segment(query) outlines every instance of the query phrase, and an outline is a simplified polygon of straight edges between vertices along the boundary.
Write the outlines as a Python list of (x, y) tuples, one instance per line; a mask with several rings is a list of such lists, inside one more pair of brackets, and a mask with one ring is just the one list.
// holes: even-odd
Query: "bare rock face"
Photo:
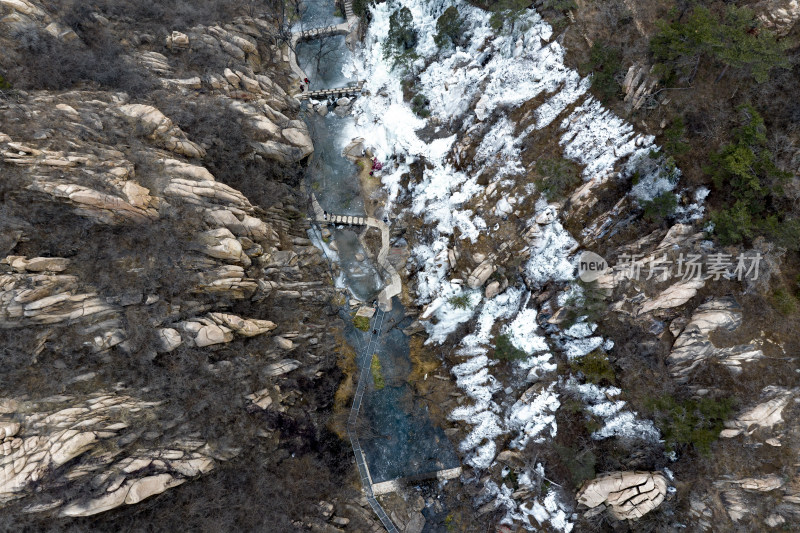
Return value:
[[(335, 320), (320, 310), (340, 294), (324, 281), (330, 273), (307, 238), (304, 198), (294, 183), (303, 170), (297, 163), (314, 151), (307, 127), (298, 118), (299, 102), (280, 87), (290, 74), (273, 39), (276, 28), (264, 20), (242, 17), (212, 26), (176, 27), (155, 35), (140, 32), (145, 22), (89, 11), (84, 22), (102, 29), (123, 49), (127, 67), (155, 82), (133, 96), (88, 80), (57, 90), (14, 90), (13, 105), (0, 105), (0, 156), (4, 197), (0, 218), (0, 341), (5, 351), (0, 394), (0, 498), (1, 511), (24, 523), (26, 513), (79, 518), (138, 503), (209, 472), (256, 436), (271, 433), (262, 420), (255, 420), (241, 399), (254, 391), (287, 389), (296, 396), (316, 387), (332, 391)], [(46, 31), (58, 44), (91, 47), (59, 20), (61, 6), (31, 0), (0, 0), (0, 42), (11, 55), (18, 32)], [(317, 434), (323, 422), (313, 402), (286, 402), (282, 415), (300, 422), (306, 435)], [(265, 462), (277, 456), (278, 438), (258, 450)], [(268, 406), (270, 397), (258, 396), (256, 406)], [(11, 62), (25, 63), (24, 50)], [(196, 61), (198, 53), (210, 62)]]
[(624, 100), (627, 105), (628, 112), (634, 111), (640, 108), (644, 103), (658, 82), (658, 77), (653, 74), (653, 68), (646, 65), (633, 65), (629, 68), (622, 85), (622, 89), (625, 94)]
[(271, 243), (278, 243), (277, 233), (262, 220), (254, 216), (254, 208), (249, 201), (242, 193), (223, 183), (216, 181), (214, 176), (204, 167), (193, 165), (173, 159), (164, 159), (159, 161), (163, 166), (164, 171), (170, 178), (163, 191), (164, 196), (174, 202), (190, 204), (203, 211), (203, 217), (211, 227), (224, 227), (236, 236), (243, 236), (253, 239), (269, 239)]
[[(132, 180), (133, 166), (120, 152), (112, 149), (97, 149), (85, 152), (44, 150), (36, 148), (27, 143), (12, 142), (10, 139), (0, 145), (0, 154), (5, 162), (23, 168), (37, 169), (27, 186), (28, 190), (49, 195), (55, 200), (69, 204), (81, 215), (89, 216), (105, 223), (144, 222), (158, 218), (157, 201), (150, 195), (150, 191)], [(96, 182), (98, 175), (104, 183), (103, 191), (93, 188), (86, 178)]]
[(657, 309), (665, 309), (679, 307), (687, 302), (697, 294), (697, 291), (705, 285), (705, 281), (701, 279), (689, 279), (672, 285), (654, 298), (645, 302), (639, 310), (639, 314), (644, 314)]
[(612, 515), (619, 520), (637, 520), (660, 505), (667, 492), (667, 482), (664, 476), (658, 472), (616, 472), (603, 475), (593, 480), (588, 481), (582, 486), (577, 495), (578, 502), (592, 509), (600, 508), (598, 512), (608, 508)]
[(711, 332), (721, 329), (733, 331), (742, 323), (741, 307), (731, 298), (718, 298), (705, 303), (696, 309), (691, 320), (673, 344), (673, 348), (667, 359), (673, 376), (677, 381), (687, 382), (689, 373), (704, 361), (713, 358), (718, 360), (734, 373), (741, 373), (743, 363), (754, 361), (763, 357), (763, 352), (751, 345), (743, 345), (726, 348), (718, 348), (710, 341), (709, 336)]
[(31, 485), (50, 486), (56, 468), (65, 467), (67, 472), (55, 481), (63, 494), (70, 494), (69, 484), (93, 487), (90, 493), (70, 500), (61, 496), (47, 500), (46, 496), (27, 508), (28, 512), (58, 509), (62, 516), (88, 516), (125, 504), (133, 504), (213, 469), (216, 463), (208, 454), (197, 450), (206, 444), (202, 441), (176, 442), (165, 448), (125, 447), (122, 442), (132, 443), (136, 440), (124, 436), (136, 430), (130, 427), (147, 412), (157, 408), (157, 403), (138, 400), (130, 396), (115, 394), (95, 394), (82, 400), (63, 396), (35, 402), (14, 402), (14, 409), (6, 409), (0, 427), (3, 449), (0, 472), (0, 503), (26, 497)]
[(235, 315), (224, 313), (210, 313), (209, 317), (219, 324), (223, 324), (240, 335), (247, 337), (251, 337), (269, 332), (273, 330), (277, 327), (275, 323), (267, 320), (249, 319), (244, 319)]
[(343, 150), (343, 155), (349, 160), (353, 162), (357, 161), (359, 158), (363, 157), (366, 150), (365, 139), (360, 137), (359, 137), (352, 140), (347, 144)]
[(493, 298), (499, 294), (501, 289), (501, 285), (499, 281), (493, 281), (486, 286), (485, 291), (485, 298), (489, 299)]
[(274, 377), (282, 375), (292, 371), (300, 367), (301, 365), (299, 361), (290, 359), (285, 359), (265, 366), (263, 371), (267, 375)]
[(161, 146), (169, 150), (182, 155), (201, 158), (205, 156), (205, 150), (187, 139), (185, 134), (168, 118), (156, 108), (142, 104), (129, 104), (120, 106), (119, 112), (133, 123), (140, 129), (143, 135), (160, 143)]
[(246, 267), (250, 265), (250, 261), (244, 252), (240, 241), (235, 238), (231, 231), (226, 228), (219, 228), (207, 231), (200, 235), (200, 239), (203, 246), (202, 252), (214, 258), (235, 263), (239, 263)]
[[(773, 528), (792, 523), (793, 518), (800, 509), (800, 478), (772, 473), (753, 477), (737, 477), (733, 475), (726, 475), (713, 482), (711, 494), (703, 494), (699, 492), (692, 494), (690, 515), (696, 523), (699, 531), (717, 531), (754, 521), (761, 523), (768, 527)], [(716, 515), (717, 521), (712, 520)]]
[(472, 271), (467, 279), (467, 284), (472, 290), (482, 286), (494, 272), (496, 268), (492, 263), (492, 261), (487, 259), (482, 262)]
[(181, 32), (177, 31), (173, 31), (170, 36), (167, 37), (165, 41), (168, 48), (172, 49), (185, 48), (189, 48), (190, 42), (189, 37), (185, 34)]
[(11, 27), (10, 29), (24, 29), (25, 27), (33, 24), (40, 25), (52, 36), (65, 41), (73, 40), (77, 38), (75, 32), (57, 21), (41, 6), (27, 0), (4, 0), (0, 3), (5, 8), (11, 10), (11, 13), (5, 17), (5, 24)]
[(770, 428), (783, 422), (782, 413), (792, 399), (797, 396), (800, 391), (795, 389), (791, 390), (775, 386), (768, 386), (762, 392), (762, 396), (765, 400), (741, 413), (736, 419), (725, 422), (725, 429), (720, 433), (720, 437), (731, 438), (740, 435), (749, 435), (761, 428)]
[(38, 324), (51, 324), (69, 320), (77, 320), (92, 316), (110, 318), (117, 314), (117, 308), (101, 299), (94, 293), (81, 290), (77, 277), (68, 275), (31, 273), (15, 274), (0, 274), (0, 327), (10, 328)]
[[(612, 290), (618, 287), (626, 280), (633, 279), (632, 284), (639, 290), (644, 289), (644, 294), (653, 294), (653, 289), (660, 290), (650, 298), (629, 298), (637, 302), (631, 311), (634, 316), (639, 316), (656, 311), (680, 307), (694, 297), (701, 288), (705, 286), (705, 281), (701, 278), (684, 279), (672, 277), (666, 272), (651, 275), (649, 271), (651, 264), (655, 261), (667, 258), (675, 260), (676, 250), (694, 250), (704, 234), (685, 224), (675, 224), (665, 233), (657, 231), (645, 236), (625, 247), (622, 251), (627, 254), (633, 254), (629, 263), (621, 264), (607, 270), (597, 281), (598, 287), (607, 290)], [(669, 286), (663, 287), (665, 282), (671, 282)]]
[(234, 102), (231, 107), (242, 114), (245, 118), (248, 130), (253, 140), (252, 146), (256, 153), (264, 157), (288, 164), (298, 162), (313, 152), (313, 145), (305, 121), (291, 120), (281, 112), (264, 103), (257, 107), (248, 103)]
[(800, 18), (800, 0), (763, 0), (752, 7), (765, 27), (773, 31), (779, 35), (784, 35), (789, 32)]
[(159, 338), (162, 344), (161, 351), (166, 352), (170, 352), (182, 344), (182, 339), (180, 333), (176, 330), (172, 328), (163, 328), (158, 331)]
[(189, 338), (189, 342), (198, 347), (202, 347), (234, 341), (234, 333), (244, 337), (252, 337), (272, 331), (277, 327), (273, 322), (265, 320), (249, 319), (244, 319), (235, 315), (224, 313), (210, 313), (205, 317), (197, 318), (178, 324), (186, 333)]
[[(269, 388), (261, 390), (247, 396), (245, 397), (248, 399), (257, 407), (263, 410), (267, 409), (272, 405), (274, 401), (272, 397), (273, 390)], [(279, 391), (276, 391), (276, 394), (279, 394)]]
[(300, 146), (295, 146), (284, 144), (280, 142), (269, 140), (270, 141), (257, 142), (253, 144), (256, 154), (269, 159), (273, 159), (284, 163), (301, 161), (306, 156), (311, 153), (311, 147), (310, 143), (304, 143)]
[(27, 258), (23, 256), (6, 256), (0, 263), (10, 265), (16, 272), (61, 272), (67, 269), (70, 260), (64, 258), (50, 257), (41, 257)]

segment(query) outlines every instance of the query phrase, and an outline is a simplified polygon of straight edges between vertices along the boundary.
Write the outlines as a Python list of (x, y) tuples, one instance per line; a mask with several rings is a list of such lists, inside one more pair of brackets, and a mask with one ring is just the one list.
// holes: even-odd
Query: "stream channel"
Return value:
[[(443, 430), (431, 422), (425, 400), (417, 396), (408, 382), (412, 367), (409, 351), (409, 338), (401, 331), (413, 322), (396, 296), (392, 302), (392, 310), (386, 313), (376, 352), (385, 384), (380, 388), (372, 378), (368, 383), (359, 417), (359, 436), (373, 483), (428, 474), (460, 466), (459, 458)], [(365, 216), (357, 166), (343, 156), (343, 149), (352, 140), (342, 135), (354, 121), (349, 114), (341, 116), (330, 109), (324, 117), (306, 104), (305, 117), (315, 148), (308, 167), (308, 180), (321, 206), (330, 214)], [(323, 249), (330, 260), (338, 262), (341, 274), (335, 283), (348, 290), (352, 298), (371, 305), (385, 283), (377, 266), (364, 251), (357, 237), (363, 227), (331, 228), (332, 235), (325, 241), (316, 229), (311, 239)], [(343, 87), (357, 80), (347, 79), (342, 73), (342, 65), (354, 59), (342, 35), (301, 42), (296, 48), (298, 64), (309, 78), (311, 90)], [(305, 9), (293, 31), (307, 30), (341, 23), (344, 19), (334, 16), (335, 9), (333, 0), (307, 0)], [(367, 345), (368, 333), (355, 329), (348, 305), (340, 309), (340, 315), (346, 325), (345, 337), (358, 353)], [(358, 357), (369, 365), (371, 357)], [(331, 241), (336, 243), (335, 250), (330, 247)]]

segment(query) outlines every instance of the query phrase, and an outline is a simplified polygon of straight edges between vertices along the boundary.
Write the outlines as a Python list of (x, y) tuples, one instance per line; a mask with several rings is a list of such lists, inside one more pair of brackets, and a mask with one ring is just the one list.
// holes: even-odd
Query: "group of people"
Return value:
[(308, 87), (310, 83), (310, 82), (308, 78), (307, 77), (303, 80), (305, 84), (305, 85), (301, 83), (300, 86), (300, 91), (303, 93), (307, 85)]

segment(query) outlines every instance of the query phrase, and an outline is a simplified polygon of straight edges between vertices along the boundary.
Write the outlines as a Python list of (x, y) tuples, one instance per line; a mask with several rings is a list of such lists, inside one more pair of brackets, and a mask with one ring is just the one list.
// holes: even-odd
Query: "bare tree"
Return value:
[(337, 40), (335, 35), (327, 35), (321, 37), (312, 39), (305, 42), (307, 48), (310, 52), (309, 57), (305, 58), (306, 62), (300, 65), (306, 71), (310, 66), (312, 73), (312, 77), (316, 76), (318, 77), (325, 63), (333, 58), (333, 54), (342, 48)]

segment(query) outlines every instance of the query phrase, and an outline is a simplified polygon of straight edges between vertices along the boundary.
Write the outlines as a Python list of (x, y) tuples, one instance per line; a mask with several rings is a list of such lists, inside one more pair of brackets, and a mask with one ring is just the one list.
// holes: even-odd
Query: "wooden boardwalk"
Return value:
[(385, 317), (385, 311), (379, 310), (374, 315), (370, 329), (371, 333), (366, 345), (359, 356), (360, 371), (356, 390), (347, 425), (347, 431), (356, 460), (356, 465), (365, 493), (366, 498), (371, 507), (389, 533), (399, 533), (399, 531), (376, 499), (373, 489), (373, 484), (364, 452), (360, 445), (357, 432), (357, 421), (366, 388), (366, 384), (371, 374), (371, 364), (372, 354), (377, 352), (378, 344)]

